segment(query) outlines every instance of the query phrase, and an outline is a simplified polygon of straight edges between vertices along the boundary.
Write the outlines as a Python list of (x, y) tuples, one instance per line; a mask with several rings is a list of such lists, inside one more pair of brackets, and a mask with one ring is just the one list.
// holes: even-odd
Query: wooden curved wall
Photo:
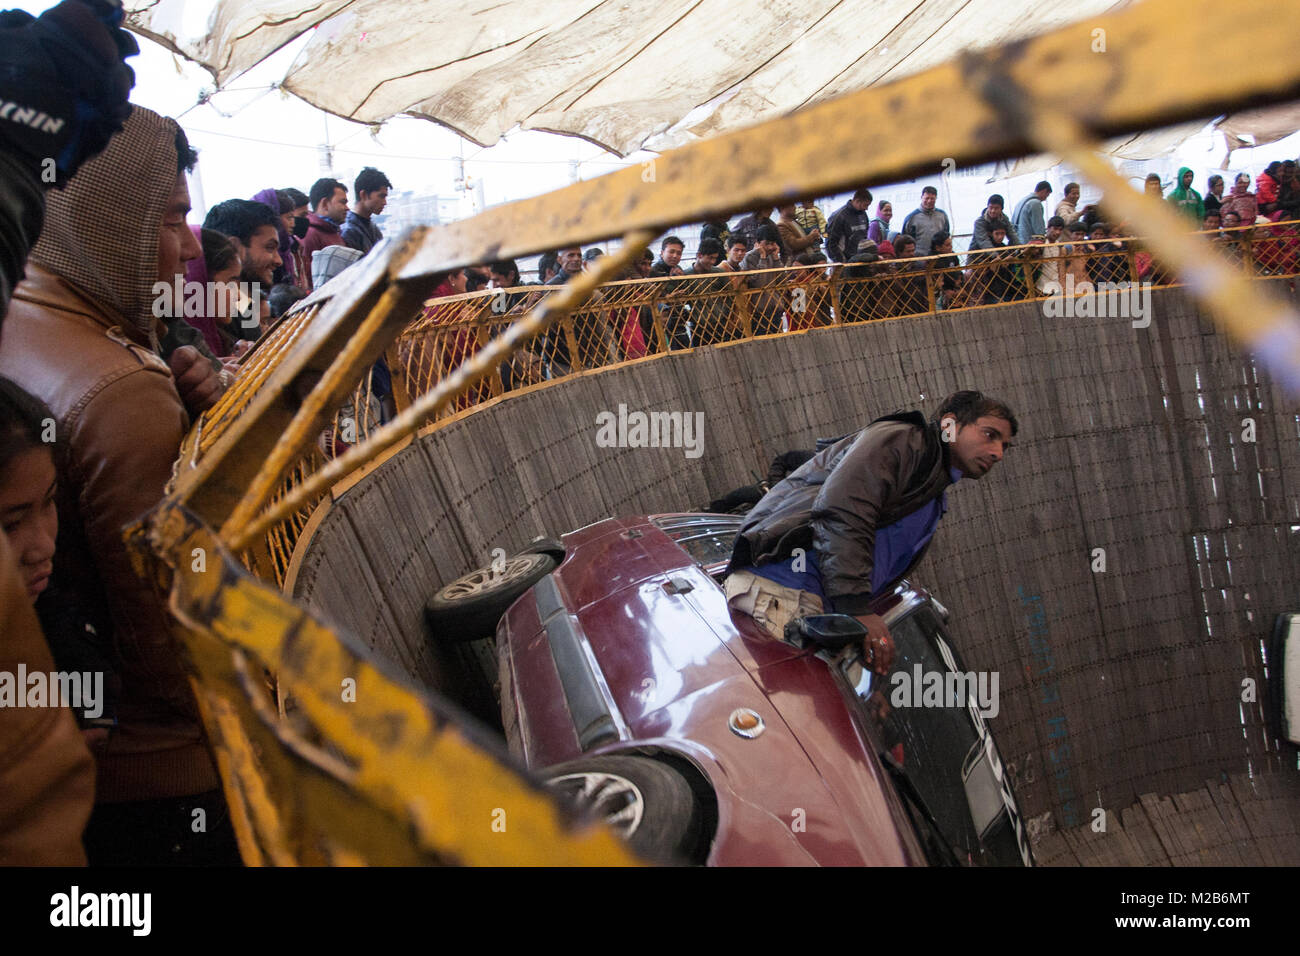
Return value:
[[(933, 408), (952, 389), (976, 387), (1011, 402), (1022, 422), (1018, 445), (986, 480), (951, 490), (949, 512), (918, 578), (947, 604), (968, 666), (1000, 673), (1001, 713), (993, 725), (1043, 862), (1300, 863), (1300, 782), (1294, 748), (1278, 747), (1265, 728), (1260, 703), (1243, 702), (1243, 680), (1266, 692), (1261, 647), (1278, 612), (1300, 609), (1300, 407), (1202, 315), (1179, 288), (1154, 292), (1154, 319), (1144, 330), (1123, 319), (1045, 317), (1038, 303), (823, 330), (649, 359), (505, 397), (425, 435), (343, 493), (304, 545), (294, 593), (418, 678), (439, 687), (439, 663), (425, 643), (421, 608), (438, 584), (486, 562), (496, 546), (512, 552), (539, 533), (556, 534), (613, 514), (688, 510), (765, 472), (774, 454), (852, 430), (879, 414), (901, 407)], [(703, 455), (692, 461), (679, 449), (597, 448), (597, 414), (629, 410), (705, 412)], [(1094, 833), (1097, 807), (1105, 811), (1106, 832)], [(1095, 571), (1096, 549), (1104, 549), (1105, 571)]]

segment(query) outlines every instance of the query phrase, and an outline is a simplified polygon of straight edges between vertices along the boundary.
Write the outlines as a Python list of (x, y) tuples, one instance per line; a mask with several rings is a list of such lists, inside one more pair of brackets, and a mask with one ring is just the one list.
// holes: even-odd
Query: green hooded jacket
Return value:
[(1185, 175), (1193, 170), (1184, 166), (1179, 169), (1175, 188), (1166, 196), (1166, 201), (1191, 218), (1199, 225), (1203, 222), (1205, 214), (1204, 203), (1200, 194), (1190, 187), (1184, 188), (1182, 182)]

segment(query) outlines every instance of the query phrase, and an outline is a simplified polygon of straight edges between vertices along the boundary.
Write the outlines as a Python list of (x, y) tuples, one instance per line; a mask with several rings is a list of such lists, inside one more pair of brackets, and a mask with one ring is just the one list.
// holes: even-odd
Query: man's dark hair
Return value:
[(1211, 188), (1215, 185), (1224, 181), (1222, 175), (1214, 174), (1209, 177), (1207, 181), (1207, 188)]
[(1066, 227), (1068, 232), (1077, 233), (1086, 233), (1087, 229), (1086, 223), (1081, 219), (1072, 222)]
[(940, 230), (931, 237), (931, 249), (932, 251), (950, 238), (950, 233), (946, 230)]
[(359, 198), (362, 192), (374, 192), (384, 188), (393, 189), (392, 184), (384, 173), (373, 167), (365, 167), (357, 176), (354, 182), (354, 196)]
[(209, 228), (202, 228), (200, 232), (200, 241), (203, 252), (204, 260), (209, 279), (214, 275), (228, 268), (238, 260), (238, 251), (227, 235), (219, 231)]
[(292, 212), (296, 207), (292, 198), (286, 190), (278, 189), (275, 192), (279, 208), (279, 213), (282, 215)]
[(237, 199), (230, 199), (216, 205), (209, 210), (203, 224), (204, 228), (213, 230), (236, 239), (246, 246), (250, 244), (252, 235), (260, 228), (264, 226), (276, 227), (279, 216), (263, 203), (249, 200)]
[(937, 197), (937, 187), (926, 185), (928, 186), (923, 187), (922, 195), (928, 194), (932, 194)]
[(765, 224), (756, 229), (755, 237), (756, 241), (760, 241), (780, 242), (780, 235), (776, 226), (769, 224)]
[(1005, 419), (1010, 423), (1012, 437), (1018, 433), (1018, 422), (1010, 406), (1004, 402), (974, 390), (964, 390), (953, 393), (945, 398), (932, 418), (936, 423), (949, 414), (953, 414), (959, 426), (974, 424), (979, 418), (987, 416)]
[(800, 265), (809, 267), (827, 263), (827, 257), (819, 252), (803, 252), (795, 258), (795, 262)]
[(466, 271), (466, 292), (474, 292), (488, 285), (489, 280), (478, 273), (473, 271)]
[(869, 189), (863, 188), (855, 191), (852, 198), (856, 201), (870, 203), (872, 199), (872, 194)]
[(518, 281), (520, 276), (517, 264), (514, 259), (502, 260), (495, 261), (489, 264), (489, 271), (503, 276), (514, 276), (514, 281)]
[(336, 179), (328, 178), (320, 178), (312, 185), (309, 195), (309, 206), (312, 212), (316, 212), (322, 200), (332, 198), (336, 189), (347, 189), (344, 185)]
[(294, 204), (293, 208), (297, 208), (309, 205), (309, 201), (308, 196), (298, 189), (291, 187), (287, 187), (282, 191), (288, 195)]
[(991, 205), (996, 204), (1005, 208), (1005, 204), (1003, 196), (999, 194), (993, 194), (988, 198), (987, 205)]
[(1041, 181), (1035, 186), (1034, 192), (1040, 191), (1044, 189), (1048, 190), (1049, 192), (1053, 189), (1049, 181)]
[(198, 161), (198, 154), (190, 145), (183, 129), (178, 126), (174, 141), (177, 157), (178, 174), (188, 173), (193, 171)]
[(1090, 234), (1094, 232), (1101, 231), (1109, 232), (1109, 224), (1104, 221), (1098, 220), (1093, 222), (1090, 228)]
[(674, 235), (669, 235), (662, 240), (661, 245), (661, 253), (670, 245), (674, 244), (682, 246), (684, 250), (685, 243), (678, 237)]
[(543, 253), (539, 258), (537, 266), (539, 280), (545, 281), (547, 277), (546, 272), (556, 272), (558, 265), (558, 254), (553, 251)]
[(727, 245), (728, 249), (738, 244), (743, 245), (748, 251), (749, 245), (749, 240), (742, 234), (733, 233), (729, 238)]
[(272, 318), (278, 318), (283, 315), (298, 301), (308, 296), (306, 291), (295, 285), (284, 283), (273, 285), (267, 296), (267, 300)]
[(725, 254), (725, 250), (721, 241), (715, 238), (710, 237), (701, 240), (697, 249), (697, 256), (703, 254), (712, 254), (721, 257)]
[(1064, 228), (1066, 224), (1063, 217), (1054, 215), (1048, 220), (1047, 225), (1048, 227), (1057, 226)]
[(1081, 190), (1080, 185), (1076, 182), (1071, 182), (1066, 185), (1064, 192), (1068, 193), (1073, 190)]

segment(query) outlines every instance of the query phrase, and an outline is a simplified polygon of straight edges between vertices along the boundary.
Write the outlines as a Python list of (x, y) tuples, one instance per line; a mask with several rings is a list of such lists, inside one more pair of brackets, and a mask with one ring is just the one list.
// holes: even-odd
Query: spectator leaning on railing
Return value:
[(989, 198), (985, 209), (975, 222), (972, 231), (972, 238), (969, 248), (975, 250), (989, 248), (996, 244), (993, 239), (992, 233), (995, 228), (1002, 228), (1006, 240), (1004, 244), (1012, 246), (1019, 245), (1022, 241), (1008, 217), (1003, 213), (1004, 201), (1000, 194), (993, 194)]

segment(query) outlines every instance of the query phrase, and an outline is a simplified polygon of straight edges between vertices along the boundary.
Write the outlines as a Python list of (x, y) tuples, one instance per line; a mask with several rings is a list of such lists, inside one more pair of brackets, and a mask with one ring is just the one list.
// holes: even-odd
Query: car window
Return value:
[(699, 564), (707, 570), (729, 561), (741, 520), (739, 516), (729, 519), (723, 516), (672, 516), (653, 519), (655, 524), (663, 530)]

